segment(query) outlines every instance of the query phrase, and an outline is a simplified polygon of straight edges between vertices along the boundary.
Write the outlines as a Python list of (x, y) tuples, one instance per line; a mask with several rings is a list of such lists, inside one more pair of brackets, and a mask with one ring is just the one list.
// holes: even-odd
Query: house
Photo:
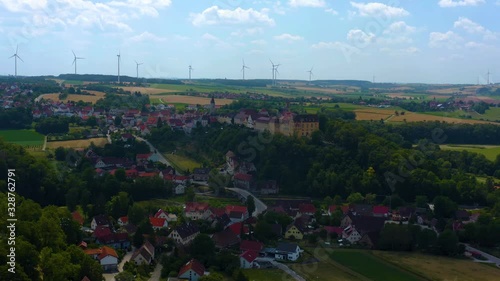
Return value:
[(185, 193), (186, 186), (182, 184), (179, 184), (175, 186), (174, 190), (174, 194), (176, 195), (180, 195)]
[(358, 216), (372, 216), (373, 214), (373, 206), (368, 204), (352, 204), (350, 207), (350, 211), (351, 211), (353, 215)]
[(135, 263), (137, 265), (144, 263), (149, 264), (151, 264), (152, 260), (154, 260), (155, 255), (155, 251), (154, 247), (150, 242), (146, 240), (146, 242), (138, 249), (134, 252), (131, 258)]
[(457, 220), (464, 221), (468, 221), (470, 219), (470, 215), (466, 210), (460, 209), (456, 211), (455, 212), (455, 217)]
[(187, 176), (175, 175), (174, 174), (172, 179), (175, 184), (181, 184), (185, 186), (187, 186), (190, 182), (190, 178)]
[(379, 237), (379, 233), (377, 232), (367, 232), (369, 233), (365, 233), (358, 242), (359, 244), (367, 247), (371, 249), (375, 248), (378, 242)]
[(292, 223), (286, 227), (285, 234), (285, 239), (291, 239), (302, 240), (304, 236), (305, 233), (305, 229), (299, 224), (295, 222)]
[(361, 238), (362, 237), (360, 233), (357, 231), (355, 226), (353, 225), (349, 225), (351, 226), (346, 227), (342, 233), (342, 237), (343, 239), (347, 239), (351, 244), (357, 243)]
[(232, 232), (238, 236), (241, 236), (242, 231), (244, 235), (245, 234), (249, 234), (249, 227), (241, 222), (237, 222), (237, 223), (230, 224), (228, 228), (231, 229)]
[(389, 207), (385, 206), (373, 206), (373, 211), (372, 209), (373, 216), (380, 217), (388, 217), (389, 215)]
[(172, 239), (178, 244), (186, 245), (190, 243), (200, 232), (198, 228), (195, 224), (187, 223), (185, 223), (179, 226), (170, 233), (168, 237)]
[(359, 241), (364, 234), (371, 232), (375, 232), (379, 233), (385, 225), (386, 218), (382, 217), (366, 216), (355, 216), (351, 214), (347, 214), (341, 222), (341, 226), (344, 230), (341, 237), (348, 239), (352, 243)]
[(328, 209), (328, 215), (330, 216), (337, 210), (341, 210), (341, 211), (344, 215), (348, 213), (349, 209), (349, 206), (347, 205), (337, 206), (339, 205), (330, 205)]
[(112, 225), (106, 215), (98, 215), (94, 217), (93, 218), (91, 222), (91, 229), (94, 230), (99, 226), (105, 227), (109, 227)]
[(264, 244), (260, 242), (256, 241), (246, 240), (242, 240), (240, 244), (240, 251), (243, 253), (247, 251), (252, 251), (258, 253), (260, 253), (264, 248)]
[(162, 218), (160, 218), (150, 217), (149, 220), (151, 224), (153, 229), (156, 230), (158, 230), (169, 227), (168, 226), (168, 222), (166, 219)]
[(180, 268), (178, 275), (178, 279), (186, 279), (192, 281), (198, 281), (200, 277), (205, 275), (205, 267), (198, 261), (194, 259), (192, 259)]
[(322, 228), (326, 230), (328, 235), (331, 236), (335, 233), (339, 238), (343, 236), (342, 235), (343, 229), (341, 227), (329, 226), (325, 226)]
[(184, 215), (188, 218), (192, 220), (205, 219), (209, 216), (209, 207), (208, 203), (192, 202), (187, 202), (184, 211)]
[(124, 226), (124, 225), (128, 224), (128, 218), (127, 216), (123, 216), (119, 218), (118, 221), (117, 221), (120, 226)]
[(225, 213), (228, 214), (232, 222), (238, 222), (246, 220), (249, 216), (247, 207), (246, 206), (228, 205), (225, 208)]
[(193, 170), (193, 174), (192, 176), (194, 181), (208, 181), (210, 169), (208, 168), (196, 168)]
[(247, 189), (247, 190), (252, 188), (253, 186), (253, 176), (249, 174), (236, 173), (234, 176), (234, 186), (238, 188)]
[(102, 246), (101, 248), (97, 249), (92, 249), (84, 250), (84, 252), (99, 262), (102, 267), (104, 271), (108, 272), (117, 270), (118, 262), (118, 256), (115, 250), (111, 248), (106, 246)]
[(155, 213), (154, 217), (157, 218), (168, 219), (168, 213), (165, 211), (161, 209), (160, 209)]
[(276, 248), (275, 257), (276, 260), (292, 261), (296, 261), (299, 258), (302, 251), (298, 245), (294, 243), (283, 242), (279, 242)]
[(130, 247), (130, 242), (128, 238), (128, 234), (126, 233), (120, 232), (116, 233), (112, 232), (111, 233), (101, 234), (96, 235), (96, 233), (94, 233), (96, 240), (95, 242), (98, 244), (104, 245), (112, 247), (116, 249), (126, 249)]
[(258, 189), (262, 195), (277, 194), (279, 193), (279, 188), (276, 180), (268, 180), (258, 184)]
[(303, 203), (299, 205), (299, 214), (304, 214), (312, 216), (314, 216), (316, 212), (316, 209), (314, 205), (309, 203)]
[(230, 247), (236, 245), (240, 242), (240, 238), (229, 228), (226, 228), (226, 229), (220, 232), (213, 234), (212, 239), (217, 249), (222, 249)]
[(258, 256), (258, 253), (257, 253), (253, 251), (247, 251), (240, 255), (240, 268), (246, 269), (255, 267), (254, 266), (254, 262)]

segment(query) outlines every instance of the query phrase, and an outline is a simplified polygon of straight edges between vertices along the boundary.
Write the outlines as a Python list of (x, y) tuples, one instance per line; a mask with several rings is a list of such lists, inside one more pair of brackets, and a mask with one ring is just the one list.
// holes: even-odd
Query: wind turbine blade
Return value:
[(74, 56), (75, 58), (76, 56), (76, 55), (72, 49), (72, 52)]
[(72, 63), (72, 65), (74, 65), (76, 61), (76, 58), (75, 58)]
[(20, 57), (17, 55), (16, 54), (17, 58), (19, 58), (23, 63), (24, 61), (20, 58), (22, 57)]
[(16, 56), (16, 54), (15, 54), (11, 56), (10, 55), (9, 59)]
[(16, 55), (18, 52), (18, 45), (16, 45)]

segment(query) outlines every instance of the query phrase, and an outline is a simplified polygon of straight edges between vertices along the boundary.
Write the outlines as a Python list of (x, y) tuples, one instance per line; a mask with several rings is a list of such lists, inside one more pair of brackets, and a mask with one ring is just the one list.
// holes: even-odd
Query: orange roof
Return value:
[(190, 270), (192, 270), (198, 274), (199, 276), (203, 276), (204, 274), (205, 269), (203, 265), (201, 263), (194, 259), (192, 259), (182, 267), (179, 271), (178, 277), (179, 276)]
[(81, 214), (77, 211), (75, 211), (71, 213), (73, 220), (77, 222), (81, 225), (83, 225), (84, 221), (84, 219)]
[(98, 258), (100, 260), (104, 258), (109, 255), (113, 256), (114, 257), (118, 258), (118, 256), (115, 250), (109, 247), (105, 246), (104, 245), (101, 249), (101, 253)]
[(150, 217), (149, 219), (152, 226), (155, 227), (163, 227), (166, 220), (167, 219), (161, 218)]
[(88, 255), (92, 255), (101, 254), (101, 249), (87, 249), (83, 251), (85, 252), (84, 253)]

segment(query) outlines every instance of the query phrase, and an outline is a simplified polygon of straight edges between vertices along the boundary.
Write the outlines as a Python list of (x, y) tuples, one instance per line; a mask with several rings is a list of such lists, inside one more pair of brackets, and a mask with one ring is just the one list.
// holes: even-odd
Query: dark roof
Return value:
[(132, 260), (134, 260), (139, 254), (147, 260), (150, 260), (152, 257), (148, 250), (143, 246), (142, 247), (135, 251), (132, 256), (131, 259)]
[(294, 243), (283, 242), (279, 242), (276, 248), (277, 251), (282, 252), (287, 252), (292, 253), (296, 252), (298, 245)]
[(378, 242), (380, 236), (379, 234), (381, 233), (374, 231), (376, 232), (368, 232), (364, 234), (367, 235), (370, 240), (374, 246), (376, 246)]
[(137, 226), (133, 225), (135, 224), (128, 223), (127, 225), (122, 226), (122, 228), (126, 233), (130, 234), (134, 234), (137, 230)]
[(294, 122), (318, 122), (318, 116), (313, 114), (299, 114), (294, 117)]
[(224, 228), (225, 227), (231, 223), (231, 221), (228, 215), (224, 213), (220, 216), (216, 217), (217, 222), (221, 224)]
[(240, 255), (240, 256), (250, 263), (254, 261), (258, 256), (258, 253), (253, 251), (247, 251)]
[(257, 241), (243, 240), (240, 245), (240, 249), (242, 252), (249, 251), (259, 252), (263, 250), (264, 246), (264, 244), (260, 242)]
[(100, 236), (102, 237), (97, 237), (97, 241), (98, 239), (100, 243), (105, 244), (115, 243), (120, 242), (124, 242), (128, 240), (128, 234), (126, 233), (109, 233), (111, 234)]
[(354, 204), (351, 206), (351, 210), (357, 214), (355, 215), (371, 215), (373, 212), (373, 206), (368, 204)]
[(175, 229), (181, 238), (183, 239), (192, 235), (195, 233), (199, 232), (199, 231), (198, 227), (194, 224), (190, 223), (185, 223), (179, 226)]
[(189, 270), (193, 270), (195, 272), (200, 276), (203, 276), (205, 271), (205, 267), (201, 263), (194, 259), (192, 259), (182, 267), (181, 268), (179, 271), (178, 277), (179, 276), (180, 276)]
[(219, 248), (224, 248), (232, 246), (238, 244), (240, 240), (236, 234), (229, 228), (226, 228), (226, 229), (220, 232), (216, 233), (212, 236), (212, 240), (214, 241), (216, 247)]
[(369, 232), (380, 232), (384, 226), (385, 222), (386, 219), (384, 217), (362, 216), (353, 216), (351, 217), (352, 221), (352, 226), (353, 224), (360, 234), (363, 234)]
[(468, 220), (470, 216), (468, 212), (466, 210), (460, 209), (455, 212), (455, 218), (458, 219)]
[(230, 218), (239, 219), (241, 219), (242, 218), (244, 214), (241, 212), (235, 211), (231, 211), (229, 215)]
[(193, 174), (209, 174), (210, 170), (209, 168), (196, 168), (193, 170)]
[(109, 225), (110, 223), (108, 218), (106, 217), (108, 216), (102, 215), (96, 215), (98, 216), (94, 216), (93, 220), (95, 220), (96, 224), (99, 225)]

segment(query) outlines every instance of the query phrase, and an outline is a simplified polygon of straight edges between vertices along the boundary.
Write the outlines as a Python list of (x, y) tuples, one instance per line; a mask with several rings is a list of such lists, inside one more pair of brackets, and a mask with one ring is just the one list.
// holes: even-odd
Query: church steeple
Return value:
[(210, 114), (214, 114), (215, 110), (215, 103), (214, 96), (212, 93), (212, 97), (210, 103)]

